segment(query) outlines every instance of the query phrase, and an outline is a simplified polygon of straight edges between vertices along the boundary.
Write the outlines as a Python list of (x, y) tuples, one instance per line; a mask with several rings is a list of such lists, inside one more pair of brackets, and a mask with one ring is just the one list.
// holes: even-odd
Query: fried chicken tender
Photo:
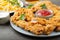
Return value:
[[(47, 35), (51, 33), (55, 30), (56, 31), (60, 31), (60, 7), (57, 6), (49, 1), (43, 1), (39, 2), (33, 6), (32, 7), (31, 9), (23, 8), (19, 8), (19, 9), (15, 11), (14, 15), (11, 17), (11, 21), (19, 27), (20, 27), (26, 30), (31, 32), (32, 33), (39, 35), (43, 34), (47, 34)], [(43, 4), (45, 4), (47, 8), (47, 10), (52, 10), (53, 12), (53, 16), (47, 19), (45, 18), (35, 16), (35, 15), (34, 11), (35, 12), (38, 10), (42, 10), (42, 7), (39, 7)], [(20, 18), (21, 14), (25, 14), (24, 19), (25, 20), (21, 20)]]
[[(37, 3), (30, 9), (34, 12), (38, 10), (42, 10), (41, 5), (45, 4), (48, 10), (52, 10), (53, 12), (53, 17), (49, 18), (48, 22), (45, 23), (51, 24), (56, 26), (56, 31), (60, 31), (60, 21), (59, 23), (60, 19), (60, 13), (59, 9), (60, 11), (60, 6), (58, 6), (54, 4), (49, 1), (42, 1)], [(43, 23), (42, 20), (41, 22)], [(58, 21), (58, 22), (57, 23), (57, 21)], [(59, 25), (59, 26), (58, 27), (58, 25)]]
[(56, 27), (54, 25), (48, 24), (45, 26), (45, 29), (44, 34), (49, 34), (54, 31), (54, 30)]
[(52, 18), (50, 18), (50, 22), (49, 20), (50, 24), (52, 24), (56, 26), (56, 31), (60, 31), (60, 17), (59, 16), (55, 16)]
[(28, 23), (28, 22), (21, 20), (20, 20), (16, 22), (16, 25), (24, 29), (25, 28), (29, 26)]
[[(43, 28), (40, 24), (36, 24), (32, 26), (30, 30), (30, 31), (36, 34), (43, 34), (44, 30), (44, 26)], [(31, 30), (31, 29), (32, 29), (33, 30)]]
[(57, 32), (60, 32), (60, 26), (57, 26), (56, 29)]
[[(32, 21), (36, 21), (36, 23), (43, 24), (41, 25), (46, 24), (46, 19), (38, 17), (34, 17), (36, 18), (32, 18), (31, 22)], [(32, 23), (33, 23), (34, 22), (32, 22)]]
[(47, 9), (51, 9), (52, 7), (52, 3), (49, 1), (42, 1), (37, 3), (30, 9), (33, 11), (33, 12), (38, 10), (42, 10), (42, 9), (41, 5), (45, 4), (47, 7)]

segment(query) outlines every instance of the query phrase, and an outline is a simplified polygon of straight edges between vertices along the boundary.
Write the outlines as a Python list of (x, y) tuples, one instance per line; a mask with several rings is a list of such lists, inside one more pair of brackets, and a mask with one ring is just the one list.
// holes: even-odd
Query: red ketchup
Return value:
[(38, 10), (36, 13), (37, 17), (38, 16), (46, 17), (51, 15), (52, 13), (52, 11), (50, 10)]

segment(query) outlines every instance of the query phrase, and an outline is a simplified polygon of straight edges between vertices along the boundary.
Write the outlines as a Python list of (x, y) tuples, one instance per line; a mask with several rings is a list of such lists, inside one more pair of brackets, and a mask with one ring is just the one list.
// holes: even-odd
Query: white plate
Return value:
[(30, 36), (39, 37), (52, 37), (60, 35), (60, 32), (53, 32), (49, 35), (36, 35), (23, 29), (17, 26), (11, 22), (10, 23), (11, 25), (13, 29), (14, 29), (20, 33)]

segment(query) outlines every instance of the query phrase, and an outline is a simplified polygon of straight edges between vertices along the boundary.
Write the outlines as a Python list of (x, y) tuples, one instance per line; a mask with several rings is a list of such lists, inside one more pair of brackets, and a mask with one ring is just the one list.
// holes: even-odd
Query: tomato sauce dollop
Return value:
[(36, 12), (38, 15), (39, 16), (47, 16), (51, 15), (51, 12), (48, 10), (39, 10)]

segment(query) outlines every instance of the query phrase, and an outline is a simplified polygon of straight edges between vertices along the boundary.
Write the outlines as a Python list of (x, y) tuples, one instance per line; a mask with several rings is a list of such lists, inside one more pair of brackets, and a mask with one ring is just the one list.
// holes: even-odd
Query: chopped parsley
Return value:
[(26, 19), (25, 18), (25, 14), (21, 14), (19, 19), (22, 20)]
[(47, 9), (46, 5), (44, 4), (39, 7), (42, 7), (42, 9)]
[(34, 4), (30, 4), (26, 7), (30, 9), (33, 5)]

